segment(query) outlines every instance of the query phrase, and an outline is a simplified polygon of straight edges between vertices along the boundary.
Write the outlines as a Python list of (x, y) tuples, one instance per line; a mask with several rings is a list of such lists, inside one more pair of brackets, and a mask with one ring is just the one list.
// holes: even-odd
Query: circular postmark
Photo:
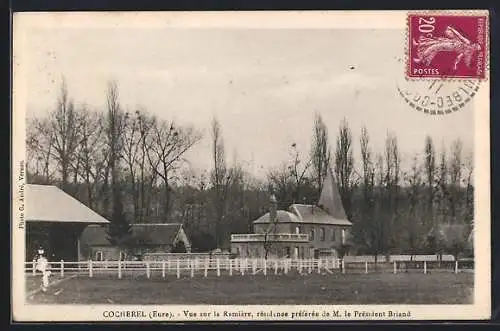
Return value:
[(480, 87), (480, 81), (472, 79), (470, 80), (442, 80), (436, 79), (434, 80), (423, 80), (417, 81), (413, 80), (409, 80), (402, 82), (398, 82), (397, 87), (398, 94), (408, 105), (418, 111), (431, 115), (446, 115), (460, 110), (466, 106), (473, 99)]

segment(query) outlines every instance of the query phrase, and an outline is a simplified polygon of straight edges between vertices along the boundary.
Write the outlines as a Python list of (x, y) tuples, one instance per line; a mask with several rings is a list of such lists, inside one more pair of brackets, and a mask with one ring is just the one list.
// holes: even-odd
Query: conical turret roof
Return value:
[(347, 220), (347, 218), (342, 202), (337, 184), (334, 177), (333, 172), (330, 167), (328, 171), (324, 181), (318, 205), (336, 219)]

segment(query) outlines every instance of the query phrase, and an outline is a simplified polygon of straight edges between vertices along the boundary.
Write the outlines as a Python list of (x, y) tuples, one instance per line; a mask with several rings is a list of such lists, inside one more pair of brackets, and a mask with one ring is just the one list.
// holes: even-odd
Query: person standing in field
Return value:
[(42, 279), (41, 288), (43, 292), (46, 292), (49, 285), (49, 276), (51, 275), (51, 271), (47, 269), (49, 269), (49, 263), (46, 257), (44, 256), (45, 254), (44, 250), (41, 247), (38, 251), (38, 257), (36, 263), (36, 270), (42, 273)]

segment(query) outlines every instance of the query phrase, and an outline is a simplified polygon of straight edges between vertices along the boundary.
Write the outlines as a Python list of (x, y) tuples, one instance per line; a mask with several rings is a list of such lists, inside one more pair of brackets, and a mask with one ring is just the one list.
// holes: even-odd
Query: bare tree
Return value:
[(331, 165), (331, 151), (328, 136), (328, 131), (326, 126), (322, 119), (321, 114), (316, 114), (315, 119), (314, 126), (313, 143), (311, 151), (311, 157), (313, 169), (313, 174), (318, 190), (318, 196), (321, 194), (322, 186), (328, 170)]
[(273, 191), (278, 202), (278, 206), (280, 209), (287, 208), (294, 200), (295, 184), (294, 179), (290, 170), (290, 166), (287, 162), (283, 162), (278, 168), (270, 169), (267, 175), (268, 185), (273, 188), (269, 191)]
[(407, 176), (408, 190), (408, 194), (407, 223), (405, 228), (407, 245), (411, 256), (411, 260), (413, 260), (413, 255), (416, 254), (420, 246), (424, 235), (422, 231), (423, 224), (421, 219), (422, 215), (420, 212), (421, 189), (423, 185), (420, 166), (418, 157), (415, 155), (413, 159), (411, 169)]
[(106, 135), (108, 146), (108, 166), (105, 173), (105, 183), (107, 187), (108, 174), (111, 174), (111, 186), (112, 212), (111, 223), (108, 229), (108, 238), (111, 243), (120, 247), (124, 244), (131, 232), (131, 227), (124, 213), (121, 188), (120, 175), (120, 157), (123, 144), (123, 137), (124, 115), (119, 102), (119, 95), (118, 86), (116, 81), (109, 81), (106, 93), (107, 107), (107, 118)]
[(211, 130), (212, 140), (212, 155), (214, 164), (214, 168), (212, 174), (212, 183), (215, 196), (214, 200), (215, 216), (215, 235), (217, 248), (221, 247), (223, 233), (222, 224), (225, 218), (225, 212), (228, 194), (228, 190), (231, 178), (227, 168), (225, 156), (225, 151), (221, 128), (217, 118), (213, 118)]
[(426, 184), (427, 209), (427, 213), (425, 219), (428, 220), (426, 225), (428, 230), (435, 225), (434, 204), (435, 188), (436, 166), (436, 154), (434, 144), (432, 139), (429, 135), (425, 138), (424, 159), (424, 163)]
[(185, 153), (201, 139), (201, 135), (191, 127), (177, 127), (174, 122), (159, 121), (154, 119), (151, 126), (150, 133), (147, 138), (147, 157), (150, 165), (154, 173), (161, 179), (164, 189), (163, 216), (167, 218), (170, 212), (171, 202), (171, 192), (172, 188), (170, 182), (179, 166), (185, 161), (183, 157)]
[[(46, 118), (34, 118), (28, 121), (26, 144), (28, 161), (27, 162), (27, 171), (29, 175), (32, 172), (35, 178), (35, 182), (41, 184), (47, 184), (52, 182), (53, 172), (51, 169), (52, 154), (53, 146), (53, 136), (50, 132), (50, 121)], [(32, 171), (31, 168), (35, 168)]]
[(375, 256), (379, 254), (381, 247), (379, 247), (380, 226), (379, 222), (380, 218), (376, 218), (374, 214), (375, 202), (374, 190), (375, 180), (375, 173), (374, 164), (372, 158), (372, 152), (370, 146), (370, 138), (366, 127), (363, 127), (361, 131), (360, 141), (363, 172), (363, 195), (360, 220), (354, 223), (353, 228), (354, 235), (357, 240), (357, 244), (364, 247), (364, 249)]
[(344, 119), (339, 128), (339, 134), (337, 138), (335, 156), (335, 170), (337, 182), (339, 185), (339, 189), (345, 211), (348, 219), (352, 221), (352, 192), (355, 184), (354, 177), (354, 163), (352, 143), (352, 134), (346, 119)]
[(465, 206), (461, 202), (462, 199), (461, 195), (462, 173), (463, 168), (462, 159), (462, 149), (463, 149), (461, 140), (459, 139), (452, 142), (449, 164), (449, 215), (453, 223), (461, 223), (465, 220), (456, 218), (460, 217), (464, 214), (459, 211), (460, 206)]
[(306, 182), (307, 178), (307, 173), (312, 163), (310, 158), (304, 162), (301, 160), (301, 156), (297, 148), (296, 142), (291, 145), (291, 154), (292, 160), (288, 167), (294, 181), (295, 186), (294, 191), (294, 198), (295, 202), (300, 202), (302, 196), (301, 193), (301, 189), (302, 185)]
[(138, 217), (140, 222), (144, 222), (146, 216), (148, 216), (151, 209), (151, 195), (147, 193), (147, 188), (152, 186), (155, 181), (155, 175), (147, 158), (147, 152), (148, 148), (147, 143), (147, 137), (149, 136), (151, 128), (153, 124), (153, 119), (144, 111), (139, 110), (136, 114), (137, 115), (136, 122), (140, 137), (138, 138), (139, 150), (136, 162), (139, 168), (139, 173), (138, 177), (139, 185), (139, 210)]
[(465, 157), (464, 168), (465, 174), (463, 180), (466, 189), (465, 193), (464, 212), (463, 218), (469, 223), (473, 222), (474, 212), (474, 194), (473, 177), (474, 169), (473, 156), (471, 152), (470, 154)]
[(391, 235), (389, 244), (391, 248), (395, 248), (399, 245), (397, 236), (401, 229), (401, 224), (398, 224), (399, 214), (399, 208), (398, 204), (399, 200), (400, 168), (401, 159), (396, 136), (388, 132), (386, 139), (385, 146), (385, 180), (384, 195), (383, 199), (387, 215), (389, 231)]
[(103, 171), (106, 166), (108, 154), (106, 148), (106, 142), (104, 139), (104, 117), (100, 113), (88, 111), (86, 108), (82, 108), (81, 141), (78, 151), (79, 162), (81, 165), (80, 174), (85, 184), (87, 193), (87, 200), (89, 208), (94, 208), (96, 185), (100, 182), (103, 175)]
[(135, 116), (126, 113), (124, 118), (123, 131), (123, 147), (121, 150), (121, 157), (125, 163), (128, 174), (127, 178), (131, 185), (131, 192), (133, 208), (133, 219), (137, 221), (140, 214), (140, 192), (138, 187), (139, 185), (137, 171), (144, 170), (142, 161), (144, 161), (144, 156), (142, 153), (143, 140), (145, 136), (142, 132), (142, 128), (140, 114), (138, 110)]
[(48, 122), (44, 123), (39, 123), (44, 127), (38, 133), (49, 135), (40, 139), (45, 140), (45, 144), (39, 146), (45, 148), (45, 153), (49, 153), (52, 159), (56, 162), (60, 175), (61, 184), (64, 191), (69, 192), (69, 179), (72, 167), (77, 158), (77, 149), (80, 142), (80, 121), (73, 102), (69, 97), (66, 83), (63, 79), (55, 110), (49, 114)]

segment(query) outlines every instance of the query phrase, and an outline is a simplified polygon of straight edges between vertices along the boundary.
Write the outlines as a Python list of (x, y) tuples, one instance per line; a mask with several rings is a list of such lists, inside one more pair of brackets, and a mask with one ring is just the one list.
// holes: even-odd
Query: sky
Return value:
[(217, 117), (221, 125), (229, 164), (236, 159), (246, 165), (249, 171), (259, 175), (289, 159), (290, 146), (293, 142), (304, 157), (309, 153), (315, 112), (321, 114), (329, 130), (329, 137), (333, 149), (340, 122), (345, 118), (353, 132), (355, 157), (359, 158), (359, 135), (362, 125), (367, 127), (374, 151), (381, 152), (388, 131), (397, 136), (404, 162), (411, 159), (410, 155), (423, 150), (425, 136), (430, 134), (439, 149), (442, 144), (449, 146), (454, 139), (461, 138), (467, 151), (473, 147), (473, 110), (471, 106), (445, 116), (430, 116), (410, 108), (397, 93), (397, 81), (403, 77), (404, 30), (347, 29), (253, 29), (223, 28), (199, 29), (189, 28), (111, 29), (71, 28), (31, 29), (29, 36), (27, 117), (44, 116), (54, 107), (63, 75), (70, 94), (77, 104), (85, 104), (104, 111), (106, 83), (112, 79), (118, 82), (121, 103), (129, 112), (141, 107), (162, 118), (193, 126), (203, 131), (205, 137), (186, 155), (194, 169), (210, 169), (211, 157), (209, 126), (213, 116)]

